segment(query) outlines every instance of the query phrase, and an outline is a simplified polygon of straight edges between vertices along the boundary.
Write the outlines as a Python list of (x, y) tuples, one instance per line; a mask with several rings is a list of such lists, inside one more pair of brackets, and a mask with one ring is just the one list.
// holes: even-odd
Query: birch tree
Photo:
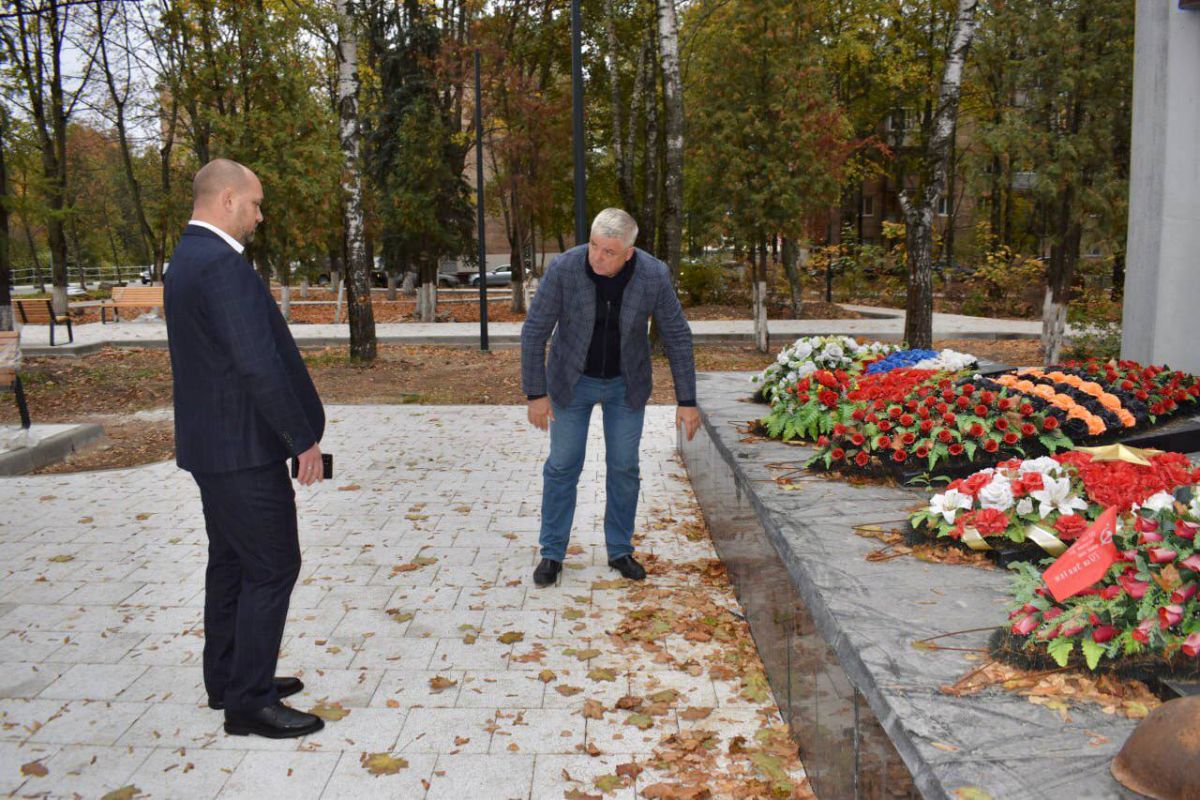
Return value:
[(900, 193), (899, 198), (906, 225), (908, 284), (904, 338), (911, 348), (929, 349), (932, 343), (932, 252), (936, 206), (939, 198), (946, 192), (950, 148), (956, 125), (966, 57), (975, 32), (978, 0), (958, 0), (956, 16), (942, 76), (938, 100), (915, 191)]
[(684, 115), (679, 56), (679, 36), (674, 0), (656, 0), (660, 59), (663, 83), (665, 138), (665, 173), (663, 223), (663, 258), (669, 266), (672, 284), (677, 284), (680, 268), (683, 204)]
[(337, 0), (337, 41), (339, 136), (343, 160), (342, 186), (345, 236), (348, 265), (348, 308), (351, 360), (370, 362), (375, 359), (377, 350), (371, 291), (371, 268), (365, 242), (358, 106), (359, 82), (354, 0)]

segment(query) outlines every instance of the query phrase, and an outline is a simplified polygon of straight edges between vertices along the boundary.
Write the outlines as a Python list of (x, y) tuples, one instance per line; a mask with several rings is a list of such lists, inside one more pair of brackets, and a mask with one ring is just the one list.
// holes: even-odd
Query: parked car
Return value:
[[(506, 264), (498, 267), (486, 273), (487, 282), (486, 286), (506, 286), (511, 285), (512, 279), (512, 274), (511, 265)], [(471, 286), (478, 287), (480, 280), (480, 276), (476, 274), (470, 280)]]

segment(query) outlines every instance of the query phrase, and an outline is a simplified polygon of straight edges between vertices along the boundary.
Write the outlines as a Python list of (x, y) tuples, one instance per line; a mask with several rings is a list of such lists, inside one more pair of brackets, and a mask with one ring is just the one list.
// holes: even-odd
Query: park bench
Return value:
[(114, 321), (119, 322), (119, 309), (124, 308), (159, 308), (164, 305), (163, 292), (163, 286), (125, 286), (113, 288), (111, 299), (103, 302), (100, 307), (102, 324), (106, 323), (106, 313), (109, 308), (113, 311)]
[(28, 408), (19, 373), (20, 360), (19, 333), (15, 331), (0, 331), (0, 391), (13, 391), (21, 420), (22, 428), (29, 429), (31, 425)]
[(32, 324), (50, 324), (50, 345), (55, 347), (55, 330), (57, 325), (66, 324), (69, 339), (68, 343), (73, 343), (73, 331), (71, 321), (68, 315), (59, 315), (54, 312), (49, 299), (41, 298), (37, 299), (13, 299), (13, 304), (18, 318), (23, 325)]

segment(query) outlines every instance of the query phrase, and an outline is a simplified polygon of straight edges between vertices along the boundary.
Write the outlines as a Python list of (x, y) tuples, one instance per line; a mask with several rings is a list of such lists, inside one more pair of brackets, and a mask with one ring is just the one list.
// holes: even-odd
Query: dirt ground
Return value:
[[(106, 435), (97, 445), (41, 472), (70, 472), (115, 468), (166, 460), (173, 456), (172, 422), (152, 414), (133, 415), (171, 406), (170, 360), (165, 350), (110, 348), (83, 359), (49, 358), (26, 359), (22, 372), (31, 412), (35, 422), (94, 422), (103, 425)], [(518, 404), (525, 401), (520, 391), (520, 354), (516, 347), (485, 353), (467, 348), (381, 345), (377, 361), (367, 367), (349, 363), (346, 347), (305, 350), (305, 358), (324, 402), (332, 404)], [(759, 370), (774, 361), (774, 354), (762, 355), (749, 346), (708, 345), (695, 348), (698, 371)], [(977, 340), (948, 340), (934, 343), (1008, 364), (1040, 363), (1036, 340), (988, 342)], [(660, 355), (653, 360), (655, 386), (651, 403), (675, 403), (668, 361)], [(18, 419), (14, 402), (0, 396), (0, 424), (14, 425)]]

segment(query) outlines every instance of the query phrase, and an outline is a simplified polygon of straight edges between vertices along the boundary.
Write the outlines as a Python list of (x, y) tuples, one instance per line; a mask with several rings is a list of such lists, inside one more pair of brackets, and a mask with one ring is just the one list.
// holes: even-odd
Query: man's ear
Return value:
[(220, 195), (220, 199), (222, 208), (227, 211), (232, 211), (234, 207), (234, 191), (232, 187), (223, 190)]

